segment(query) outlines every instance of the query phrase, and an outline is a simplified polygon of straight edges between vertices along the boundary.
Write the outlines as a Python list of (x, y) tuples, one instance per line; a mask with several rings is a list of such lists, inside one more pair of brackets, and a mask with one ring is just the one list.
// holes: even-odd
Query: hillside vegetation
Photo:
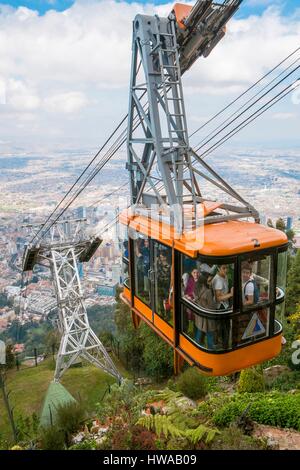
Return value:
[[(291, 245), (289, 264), (287, 299), (287, 316), (282, 319), (286, 342), (279, 356), (258, 366), (227, 377), (206, 377), (200, 374), (199, 370), (185, 365), (179, 377), (173, 377), (173, 350), (167, 345), (143, 323), (136, 331), (132, 324), (129, 308), (118, 299), (113, 318), (107, 311), (106, 328), (101, 328), (101, 340), (114, 354), (113, 359), (125, 379), (121, 385), (115, 384), (112, 378), (91, 366), (72, 368), (63, 376), (62, 383), (78, 401), (58, 408), (56, 422), (44, 429), (38, 427), (38, 417), (47, 388), (53, 377), (54, 363), (50, 357), (36, 367), (19, 370), (7, 370), (7, 389), (11, 391), (10, 399), (19, 433), (17, 443), (20, 448), (55, 449), (144, 450), (235, 449), (279, 449), (281, 432), (287, 447), (290, 440), (293, 449), (300, 448), (300, 350), (295, 341), (300, 339), (300, 249), (295, 256)], [(13, 442), (5, 409), (0, 400), (0, 448), (11, 448)], [(48, 344), (57, 339), (51, 333)], [(129, 372), (140, 380), (130, 380)], [(97, 310), (93, 314), (97, 320)], [(10, 362), (14, 367), (13, 356)], [(112, 319), (115, 326), (111, 329)], [(277, 441), (271, 438), (276, 435)]]
[[(11, 391), (10, 396), (10, 403), (14, 410), (14, 414), (17, 425), (20, 418), (30, 417), (34, 414), (39, 415), (45, 395), (54, 373), (54, 365), (52, 359), (47, 359), (36, 367), (26, 368), (19, 370), (8, 370), (6, 384), (7, 391)], [(63, 377), (61, 382), (74, 397), (83, 403), (83, 405), (88, 412), (92, 411), (108, 389), (109, 385), (114, 384), (114, 379), (107, 374), (89, 365), (84, 365), (86, 366), (69, 369)], [(4, 406), (2, 395), (0, 395), (0, 447), (12, 441), (12, 437), (6, 410)]]

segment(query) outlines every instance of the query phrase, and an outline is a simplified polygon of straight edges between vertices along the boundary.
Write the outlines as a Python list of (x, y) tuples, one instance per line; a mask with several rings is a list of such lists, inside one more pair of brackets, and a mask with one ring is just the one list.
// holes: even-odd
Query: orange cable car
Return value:
[(287, 239), (283, 232), (257, 224), (243, 221), (228, 221), (205, 226), (202, 238), (198, 237), (198, 242), (188, 240), (186, 236), (173, 240), (173, 227), (146, 217), (129, 215), (127, 210), (120, 217), (120, 221), (128, 227), (129, 238), (123, 256), (124, 269), (128, 274), (121, 297), (131, 308), (134, 324), (137, 328), (142, 318), (164, 341), (174, 348), (174, 368), (178, 373), (183, 360), (196, 366), (207, 375), (226, 375), (267, 360), (277, 355), (281, 351), (282, 327), (277, 319), (284, 305), (286, 271)]
[[(246, 201), (204, 161), (205, 153), (199, 156), (189, 145), (181, 76), (201, 56), (206, 57), (225, 35), (227, 22), (239, 7), (242, 1), (215, 3), (211, 0), (198, 0), (192, 9), (177, 4), (168, 17), (137, 15), (133, 23), (133, 39), (127, 141), (127, 167), (130, 176), (131, 208), (120, 215), (120, 222), (128, 228), (128, 239), (124, 244), (123, 263), (126, 280), (121, 298), (130, 307), (135, 328), (143, 320), (174, 349), (174, 369), (177, 374), (184, 361), (196, 366), (206, 375), (226, 375), (274, 357), (281, 351), (282, 328), (276, 317), (283, 310), (285, 294), (286, 262), (288, 243), (286, 235), (280, 231), (260, 225), (258, 212)], [(213, 185), (218, 201), (202, 195), (208, 185)]]

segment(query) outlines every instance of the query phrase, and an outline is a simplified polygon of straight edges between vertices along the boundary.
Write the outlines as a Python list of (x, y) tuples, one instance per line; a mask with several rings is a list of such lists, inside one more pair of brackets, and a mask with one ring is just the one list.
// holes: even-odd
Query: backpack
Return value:
[(250, 283), (253, 283), (254, 289), (254, 295), (253, 293), (254, 300), (254, 304), (257, 304), (259, 301), (260, 293), (259, 288), (255, 280), (254, 281), (253, 279), (246, 282), (244, 288), (244, 295), (246, 299), (246, 293), (245, 295), (246, 290), (246, 286)]

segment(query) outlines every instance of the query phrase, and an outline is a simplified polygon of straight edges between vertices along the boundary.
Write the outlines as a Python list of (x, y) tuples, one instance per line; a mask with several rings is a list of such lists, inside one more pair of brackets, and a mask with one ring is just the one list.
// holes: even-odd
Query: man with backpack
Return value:
[[(247, 261), (243, 262), (241, 267), (242, 287), (242, 302), (244, 306), (249, 306), (258, 304), (259, 300), (259, 288), (253, 274), (252, 268), (252, 264)], [(248, 313), (241, 313), (235, 319), (233, 326), (233, 342), (235, 346), (243, 344), (247, 340), (243, 340), (243, 336), (247, 328), (252, 315)]]
[(250, 263), (246, 262), (242, 264), (242, 287), (243, 305), (248, 305), (257, 304), (259, 300), (259, 289), (256, 282), (253, 277), (252, 274), (252, 267)]

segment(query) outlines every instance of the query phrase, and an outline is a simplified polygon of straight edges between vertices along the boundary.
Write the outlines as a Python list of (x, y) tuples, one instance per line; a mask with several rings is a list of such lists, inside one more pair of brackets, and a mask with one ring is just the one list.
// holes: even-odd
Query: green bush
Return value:
[(245, 393), (232, 395), (230, 401), (215, 411), (213, 418), (213, 422), (219, 426), (227, 426), (234, 421), (247, 410), (247, 416), (258, 423), (273, 426), (278, 426), (284, 428), (293, 428), (300, 431), (300, 393), (294, 394), (288, 394), (277, 392), (272, 392), (268, 393)]
[(130, 430), (129, 427), (125, 427), (121, 425), (115, 425), (111, 430), (111, 450), (130, 450), (131, 448), (132, 439), (132, 435)]
[(292, 389), (300, 389), (300, 372), (298, 371), (289, 371), (291, 372), (286, 372), (275, 378), (271, 383), (269, 387), (270, 388), (274, 390), (284, 391), (288, 391)]
[(71, 443), (71, 435), (77, 431), (84, 420), (85, 416), (85, 412), (82, 403), (75, 402), (71, 402), (64, 405), (59, 406), (57, 409), (56, 425), (63, 435), (65, 444), (68, 447)]
[(179, 437), (175, 438), (171, 438), (166, 441), (165, 449), (168, 450), (189, 450), (191, 449), (191, 445), (187, 438), (183, 437)]
[(202, 398), (207, 394), (208, 390), (208, 381), (206, 377), (200, 374), (196, 368), (190, 367), (183, 372), (179, 377), (177, 383), (177, 389), (186, 396), (192, 399), (198, 399)]
[(59, 406), (57, 409), (57, 426), (63, 431), (68, 434), (68, 435), (77, 431), (84, 420), (85, 412), (82, 404), (77, 402), (71, 402), (64, 405)]
[(140, 329), (142, 336), (144, 350), (143, 351), (143, 359), (145, 371), (146, 374), (158, 381), (162, 380), (161, 379), (170, 377), (173, 373), (173, 352), (172, 348), (158, 337), (147, 325), (143, 324)]
[(96, 450), (97, 448), (97, 444), (95, 440), (93, 439), (86, 439), (81, 442), (76, 444), (74, 444), (67, 449), (69, 450)]
[(216, 438), (211, 445), (210, 450), (255, 450), (265, 448), (264, 444), (260, 442), (260, 441), (249, 436), (245, 436), (241, 430), (235, 424), (231, 424), (228, 428), (224, 429)]
[(16, 418), (16, 425), (17, 429), (18, 441), (34, 440), (38, 433), (39, 422), (39, 418), (37, 414), (33, 413), (31, 416), (27, 416), (19, 415)]
[(241, 393), (252, 393), (261, 392), (265, 390), (265, 385), (263, 373), (262, 369), (258, 369), (253, 367), (254, 368), (250, 368), (242, 370), (240, 376), (238, 383), (238, 391)]
[(156, 446), (155, 442), (156, 438), (156, 435), (152, 432), (143, 428), (142, 426), (135, 425), (131, 427), (132, 440), (131, 438), (131, 450), (156, 450)]
[(57, 426), (51, 426), (47, 427), (41, 428), (40, 433), (40, 445), (43, 450), (64, 450), (65, 448), (65, 437), (63, 431)]

